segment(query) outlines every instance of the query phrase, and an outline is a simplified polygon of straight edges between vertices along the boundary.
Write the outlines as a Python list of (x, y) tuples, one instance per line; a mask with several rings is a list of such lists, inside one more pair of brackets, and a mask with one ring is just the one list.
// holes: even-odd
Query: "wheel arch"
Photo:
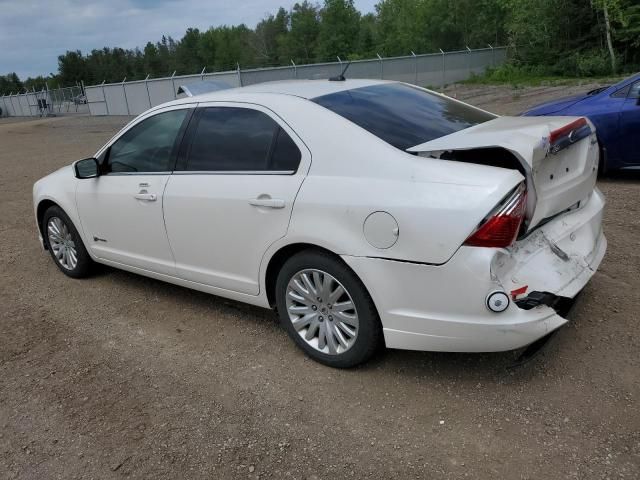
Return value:
[(276, 306), (275, 291), (277, 276), (285, 262), (294, 255), (305, 250), (312, 250), (321, 251), (329, 254), (342, 261), (336, 253), (328, 249), (312, 243), (299, 242), (285, 245), (278, 249), (269, 259), (265, 273), (265, 288), (268, 304), (273, 308)]
[(282, 267), (287, 260), (298, 253), (307, 250), (312, 250), (330, 255), (349, 269), (358, 279), (362, 284), (367, 294), (372, 300), (374, 304), (376, 303), (362, 278), (343, 259), (340, 255), (329, 249), (313, 243), (303, 242), (297, 242), (282, 246), (272, 255), (267, 264), (264, 280), (265, 290), (268, 304), (271, 308), (275, 308), (276, 304), (275, 294), (277, 277)]
[(48, 250), (48, 243), (46, 239), (43, 222), (45, 212), (52, 206), (56, 206), (64, 211), (60, 205), (52, 200), (47, 198), (40, 200), (37, 206), (36, 211), (37, 226), (42, 237), (43, 241), (44, 248)]

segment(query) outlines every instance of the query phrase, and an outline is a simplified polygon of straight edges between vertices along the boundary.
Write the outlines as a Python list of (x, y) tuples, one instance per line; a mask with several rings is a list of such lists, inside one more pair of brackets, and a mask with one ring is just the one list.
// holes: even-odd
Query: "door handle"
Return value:
[(264, 207), (276, 209), (280, 209), (285, 207), (285, 201), (280, 199), (264, 198), (258, 198), (249, 200), (249, 204), (253, 206), (260, 207)]
[(147, 201), (151, 201), (149, 202), (155, 201), (157, 200), (157, 196), (156, 194), (144, 193), (139, 193), (135, 195), (134, 194), (134, 198), (138, 200)]

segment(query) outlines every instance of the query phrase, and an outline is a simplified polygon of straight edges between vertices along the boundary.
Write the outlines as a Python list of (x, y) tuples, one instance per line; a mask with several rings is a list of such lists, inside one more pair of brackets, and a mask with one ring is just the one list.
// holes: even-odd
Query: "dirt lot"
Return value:
[[(74, 159), (93, 154), (127, 119), (79, 117), (22, 121), (0, 120), (0, 284), (0, 478), (59, 478), (411, 478), (634, 479), (640, 477), (640, 294), (640, 176), (620, 176), (599, 182), (609, 201), (604, 222), (610, 246), (606, 258), (571, 315), (571, 321), (533, 363), (508, 371), (513, 353), (475, 355), (388, 351), (361, 368), (348, 371), (332, 370), (306, 359), (281, 330), (270, 312), (107, 268), (93, 278), (81, 281), (65, 278), (38, 244), (30, 200), (33, 181)], [(514, 95), (509, 88), (456, 87), (455, 94), (499, 113), (514, 113), (562, 91), (533, 89)]]

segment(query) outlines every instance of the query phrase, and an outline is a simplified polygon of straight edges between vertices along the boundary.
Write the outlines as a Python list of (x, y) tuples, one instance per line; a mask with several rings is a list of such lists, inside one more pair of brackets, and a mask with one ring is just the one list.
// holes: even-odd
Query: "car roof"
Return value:
[(309, 99), (343, 91), (380, 84), (397, 83), (392, 81), (365, 79), (349, 79), (342, 81), (330, 81), (325, 79), (323, 80), (288, 80), (260, 83), (247, 86), (221, 90), (191, 97), (191, 102), (195, 99), (201, 102), (214, 101), (229, 96), (234, 96), (245, 93), (249, 94), (264, 93), (289, 95)]

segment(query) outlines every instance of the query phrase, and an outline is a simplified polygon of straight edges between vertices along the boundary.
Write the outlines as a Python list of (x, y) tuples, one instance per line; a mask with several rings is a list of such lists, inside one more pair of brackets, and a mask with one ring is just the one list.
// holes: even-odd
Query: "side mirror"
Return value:
[(84, 179), (93, 178), (100, 176), (100, 170), (98, 160), (92, 157), (77, 161), (74, 165), (75, 174), (76, 178), (80, 179)]
[(637, 98), (636, 105), (640, 106), (640, 96)]

